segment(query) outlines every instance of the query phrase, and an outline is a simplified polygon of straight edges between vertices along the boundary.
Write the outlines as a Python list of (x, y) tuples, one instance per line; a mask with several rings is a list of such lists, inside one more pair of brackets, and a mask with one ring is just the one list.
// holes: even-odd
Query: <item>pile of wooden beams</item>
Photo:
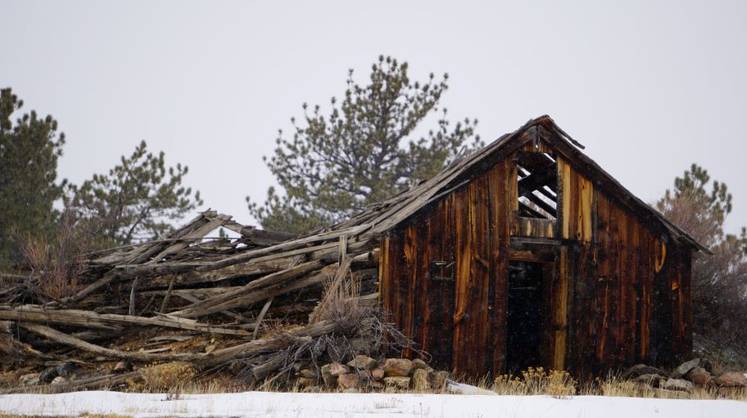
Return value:
[[(188, 361), (200, 370), (225, 367), (243, 359), (254, 359), (268, 371), (277, 370), (266, 363), (273, 355), (305, 339), (347, 332), (344, 322), (325, 314), (325, 288), (336, 289), (343, 283), (355, 283), (356, 295), (347, 295), (358, 306), (374, 306), (378, 299), (376, 291), (378, 249), (376, 240), (364, 234), (370, 227), (365, 224), (332, 229), (301, 237), (259, 230), (236, 223), (228, 216), (208, 210), (163, 239), (92, 253), (84, 260), (78, 286), (66, 295), (55, 299), (43, 292), (44, 272), (33, 272), (29, 275), (6, 275), (0, 287), (0, 353), (10, 360), (7, 364), (46, 367), (65, 361), (88, 365), (122, 361), (143, 362)], [(207, 235), (221, 229), (230, 231), (215, 239)]]

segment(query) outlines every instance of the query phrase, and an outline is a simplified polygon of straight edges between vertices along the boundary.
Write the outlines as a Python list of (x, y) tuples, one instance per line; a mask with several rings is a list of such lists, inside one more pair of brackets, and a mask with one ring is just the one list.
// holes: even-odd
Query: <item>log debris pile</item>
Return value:
[[(367, 232), (367, 224), (346, 225), (299, 238), (245, 227), (214, 211), (205, 212), (166, 238), (91, 254), (84, 260), (77, 288), (64, 297), (54, 299), (43, 292), (44, 271), (27, 276), (4, 275), (0, 293), (0, 354), (4, 355), (3, 371), (37, 372), (43, 370), (38, 383), (43, 385), (76, 369), (77, 383), (66, 382), (70, 388), (113, 386), (131, 377), (131, 370), (155, 363), (182, 362), (190, 365), (200, 374), (229, 373), (251, 383), (292, 384), (300, 369), (312, 369), (321, 374), (321, 366), (330, 362), (348, 362), (357, 354), (381, 358), (385, 353), (404, 348), (409, 342), (382, 318), (376, 291), (378, 244)], [(206, 235), (221, 228), (232, 231), (233, 238), (206, 239)]]

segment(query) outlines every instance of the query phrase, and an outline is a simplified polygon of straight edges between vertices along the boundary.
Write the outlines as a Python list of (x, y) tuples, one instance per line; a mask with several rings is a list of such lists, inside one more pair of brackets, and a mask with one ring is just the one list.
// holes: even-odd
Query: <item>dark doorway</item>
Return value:
[(541, 365), (542, 323), (544, 306), (543, 299), (543, 265), (539, 263), (525, 262), (510, 262), (509, 269), (507, 331), (507, 354), (506, 363), (508, 373), (516, 373), (525, 369)]

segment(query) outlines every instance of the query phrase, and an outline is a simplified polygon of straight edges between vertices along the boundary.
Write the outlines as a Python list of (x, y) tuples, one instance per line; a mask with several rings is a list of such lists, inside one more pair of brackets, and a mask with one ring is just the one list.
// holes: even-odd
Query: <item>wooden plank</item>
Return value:
[(612, 321), (611, 328), (612, 336), (611, 340), (612, 344), (612, 350), (608, 365), (619, 365), (623, 348), (622, 336), (625, 317), (625, 275), (623, 274), (624, 264), (624, 236), (626, 229), (626, 220), (624, 212), (616, 205), (611, 205), (610, 225), (610, 229), (612, 237), (612, 268), (611, 275), (612, 279), (611, 292), (611, 315)]
[(681, 274), (681, 282), (682, 290), (681, 299), (684, 306), (683, 312), (684, 332), (684, 336), (681, 344), (682, 356), (686, 355), (693, 351), (693, 335), (692, 331), (693, 319), (692, 292), (692, 253), (685, 248), (681, 248), (680, 258)]
[(466, 354), (466, 343), (468, 332), (464, 319), (468, 312), (471, 262), (471, 237), (469, 225), (469, 213), (468, 194), (467, 190), (463, 189), (455, 192), (455, 229), (456, 281), (455, 308), (453, 322), (454, 326), (453, 347), (453, 369), (456, 374), (464, 373), (465, 369), (470, 362)]
[(569, 310), (569, 327), (568, 362), (567, 367), (576, 372), (578, 378), (588, 378), (593, 372), (594, 348), (597, 344), (595, 329), (598, 323), (598, 310), (595, 305), (597, 301), (594, 296), (594, 282), (596, 278), (592, 272), (593, 249), (592, 244), (581, 243), (578, 252), (574, 254), (573, 271), (569, 288), (573, 289)]
[[(455, 280), (448, 282), (441, 282), (441, 302), (442, 310), (441, 319), (442, 328), (441, 332), (442, 340), (438, 342), (442, 352), (442, 364), (450, 370), (454, 370), (454, 363), (452, 350), (454, 341), (454, 316), (456, 308), (456, 290), (457, 282)], [(456, 195), (452, 193), (449, 198), (444, 200), (443, 223), (443, 237), (441, 240), (441, 248), (442, 258), (448, 261), (451, 265), (449, 272), (454, 279), (456, 279), (456, 229), (455, 225), (457, 221), (455, 208), (456, 204)]]
[(559, 197), (563, 199), (559, 203), (561, 210), (561, 237), (564, 239), (571, 239), (571, 221), (573, 215), (571, 211), (572, 193), (571, 187), (572, 173), (570, 164), (562, 158), (557, 158), (560, 182), (561, 194)]
[(469, 268), (469, 277), (467, 281), (466, 306), (465, 315), (462, 320), (465, 331), (463, 348), (469, 361), (463, 365), (462, 371), (469, 375), (474, 375), (475, 371), (480, 368), (484, 346), (479, 346), (480, 328), (479, 320), (480, 312), (480, 293), (482, 282), (481, 271), (479, 263), (480, 259), (480, 249), (481, 243), (479, 238), (481, 234), (477, 231), (480, 225), (480, 206), (478, 198), (479, 188), (479, 176), (469, 184), (467, 196), (468, 214), (468, 228), (470, 253)]
[[(427, 249), (431, 263), (426, 274), (426, 278), (428, 290), (427, 299), (427, 313), (424, 319), (424, 325), (427, 329), (424, 339), (423, 349), (432, 355), (432, 363), (438, 367), (450, 368), (450, 364), (444, 359), (445, 355), (443, 348), (450, 346), (442, 342), (444, 328), (451, 328), (444, 325), (444, 319), (449, 317), (449, 313), (445, 311), (445, 307), (442, 301), (444, 294), (444, 288), (449, 282), (442, 280), (436, 280), (436, 278), (446, 278), (450, 275), (448, 266), (451, 261), (442, 251), (445, 231), (445, 209), (448, 199), (441, 199), (427, 221)], [(436, 266), (435, 262), (439, 263), (440, 267)]]
[(641, 241), (641, 247), (640, 251), (642, 274), (641, 279), (641, 292), (640, 315), (639, 359), (644, 362), (650, 362), (649, 354), (650, 350), (650, 327), (652, 303), (652, 291), (654, 274), (653, 265), (654, 238), (649, 232), (644, 229)]
[(402, 264), (402, 244), (401, 230), (394, 230), (389, 237), (389, 280), (389, 289), (385, 290), (389, 296), (390, 304), (386, 312), (390, 317), (391, 322), (396, 325), (401, 330), (403, 326), (401, 310), (403, 304), (400, 298), (400, 290), (401, 282), (400, 272)]
[(516, 220), (517, 229), (513, 236), (526, 237), (546, 238), (550, 239), (555, 238), (556, 221), (549, 219), (518, 217)]
[(508, 249), (508, 257), (511, 262), (518, 261), (537, 263), (546, 263), (553, 262), (555, 258), (554, 253), (547, 251), (543, 251), (538, 249), (530, 250), (512, 249)]
[(432, 330), (431, 317), (432, 306), (429, 300), (429, 295), (431, 291), (429, 276), (429, 265), (432, 259), (430, 252), (430, 226), (433, 221), (434, 217), (438, 215), (437, 206), (433, 206), (428, 212), (428, 216), (416, 223), (417, 231), (418, 249), (415, 292), (414, 296), (415, 302), (415, 312), (414, 325), (416, 330), (415, 335), (415, 340), (418, 344), (423, 350), (428, 343), (429, 334)]
[(629, 273), (629, 285), (627, 289), (628, 295), (628, 314), (626, 328), (626, 350), (625, 365), (634, 365), (637, 358), (638, 334), (639, 325), (638, 310), (638, 306), (640, 298), (640, 285), (639, 281), (640, 273), (639, 269), (640, 265), (638, 256), (640, 251), (640, 240), (639, 223), (635, 217), (628, 215), (628, 241), (626, 259), (626, 263)]
[[(419, 249), (416, 224), (414, 219), (405, 227), (404, 234), (404, 240), (403, 255), (404, 253), (403, 266), (404, 272), (402, 276), (401, 291), (401, 299), (403, 303), (404, 312), (403, 325), (402, 331), (408, 336), (416, 340), (415, 316), (418, 314), (416, 304), (417, 297), (416, 293), (418, 277), (418, 253)], [(404, 357), (410, 357), (412, 353), (408, 347), (403, 354)]]
[(508, 271), (508, 253), (511, 217), (510, 218), (511, 206), (508, 199), (509, 182), (513, 181), (508, 168), (509, 161), (505, 160), (494, 167), (488, 181), (489, 199), (490, 234), (490, 263), (491, 267), (490, 280), (493, 286), (491, 293), (492, 302), (491, 337), (493, 350), (491, 371), (496, 374), (505, 372), (506, 342), (506, 335)]
[(390, 258), (389, 251), (389, 236), (387, 233), (383, 238), (379, 245), (380, 255), (378, 266), (378, 281), (377, 285), (383, 309), (386, 313), (392, 306), (392, 302), (389, 291), (391, 289), (389, 269)]
[(670, 275), (670, 282), (673, 319), (671, 332), (672, 336), (672, 352), (673, 356), (672, 360), (680, 361), (683, 354), (682, 349), (684, 345), (685, 335), (685, 313), (682, 280), (682, 266), (680, 262), (681, 255), (679, 249), (672, 245), (670, 248), (670, 257), (671, 262)]
[(631, 267), (631, 271), (634, 273), (632, 287), (631, 308), (632, 310), (629, 329), (629, 351), (628, 364), (633, 364), (640, 360), (638, 353), (638, 349), (640, 346), (640, 303), (642, 299), (642, 283), (641, 279), (644, 273), (642, 269), (641, 244), (642, 228), (635, 218), (631, 218), (631, 249), (628, 263)]
[(487, 364), (492, 363), (492, 353), (489, 349), (491, 325), (489, 311), (490, 271), (490, 254), (488, 183), (487, 173), (480, 176), (475, 183), (475, 193), (476, 215), (473, 228), (474, 233), (475, 257), (473, 261), (473, 280), (476, 287), (476, 298), (472, 305), (474, 314), (471, 319), (476, 327), (476, 332), (474, 345), (476, 353), (473, 369), (476, 375), (486, 374), (490, 369), (486, 369)]
[(576, 207), (578, 211), (576, 225), (576, 239), (585, 242), (591, 242), (592, 236), (592, 198), (594, 189), (592, 183), (582, 176), (576, 173), (576, 181), (577, 189), (576, 193), (578, 200)]
[(598, 201), (598, 245), (597, 249), (598, 267), (598, 283), (596, 295), (600, 309), (599, 316), (601, 319), (597, 332), (598, 338), (598, 343), (596, 347), (596, 360), (597, 364), (604, 364), (607, 359), (607, 353), (609, 350), (608, 342), (610, 333), (610, 286), (611, 280), (610, 273), (610, 255), (611, 251), (610, 228), (610, 205), (608, 199), (600, 193)]
[(554, 334), (553, 349), (552, 368), (555, 370), (565, 370), (567, 334), (568, 321), (567, 323), (568, 303), (569, 279), (569, 260), (568, 247), (564, 246), (559, 249), (558, 275), (553, 290), (553, 320)]
[(518, 196), (518, 173), (516, 165), (513, 162), (513, 158), (507, 159), (500, 164), (504, 165), (503, 169), (507, 178), (505, 184), (506, 189), (505, 198), (508, 205), (509, 216), (509, 220), (518, 215), (519, 207)]

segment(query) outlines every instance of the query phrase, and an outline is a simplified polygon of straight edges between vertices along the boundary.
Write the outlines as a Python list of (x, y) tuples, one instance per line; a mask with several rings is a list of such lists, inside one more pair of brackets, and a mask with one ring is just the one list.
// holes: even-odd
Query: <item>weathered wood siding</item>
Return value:
[(567, 351), (567, 367), (585, 374), (631, 365), (637, 362), (670, 362), (691, 349), (689, 300), (690, 282), (690, 264), (689, 251), (674, 244), (662, 243), (661, 235), (603, 191), (594, 189), (591, 182), (572, 168), (570, 164), (561, 160), (563, 190), (562, 235), (569, 247), (567, 268), (561, 267), (559, 281), (569, 280), (572, 300), (568, 309), (570, 333)]
[[(641, 361), (670, 362), (691, 349), (690, 249), (662, 241), (663, 235), (616, 198), (597, 188), (592, 180), (577, 170), (571, 162), (558, 156), (558, 219), (555, 223), (518, 218), (515, 162), (509, 157), (492, 163), (463, 186), (445, 195), (393, 229), (383, 239), (379, 274), (382, 303), (394, 322), (424, 350), (432, 354), (434, 365), (472, 376), (505, 371), (508, 267), (511, 235), (560, 241), (553, 259), (548, 298), (537, 303), (549, 303), (549, 317), (542, 320), (548, 344), (542, 350), (546, 368), (570, 369), (585, 374), (621, 367)], [(512, 252), (521, 257), (532, 257), (531, 249)]]
[(501, 161), (466, 185), (447, 195), (393, 231), (382, 242), (381, 282), (382, 301), (392, 320), (409, 336), (433, 356), (434, 364), (465, 374), (476, 375), (485, 374), (486, 370), (502, 369), (505, 355), (506, 280), (507, 276), (510, 208), (505, 198), (512, 171), (507, 162)]

